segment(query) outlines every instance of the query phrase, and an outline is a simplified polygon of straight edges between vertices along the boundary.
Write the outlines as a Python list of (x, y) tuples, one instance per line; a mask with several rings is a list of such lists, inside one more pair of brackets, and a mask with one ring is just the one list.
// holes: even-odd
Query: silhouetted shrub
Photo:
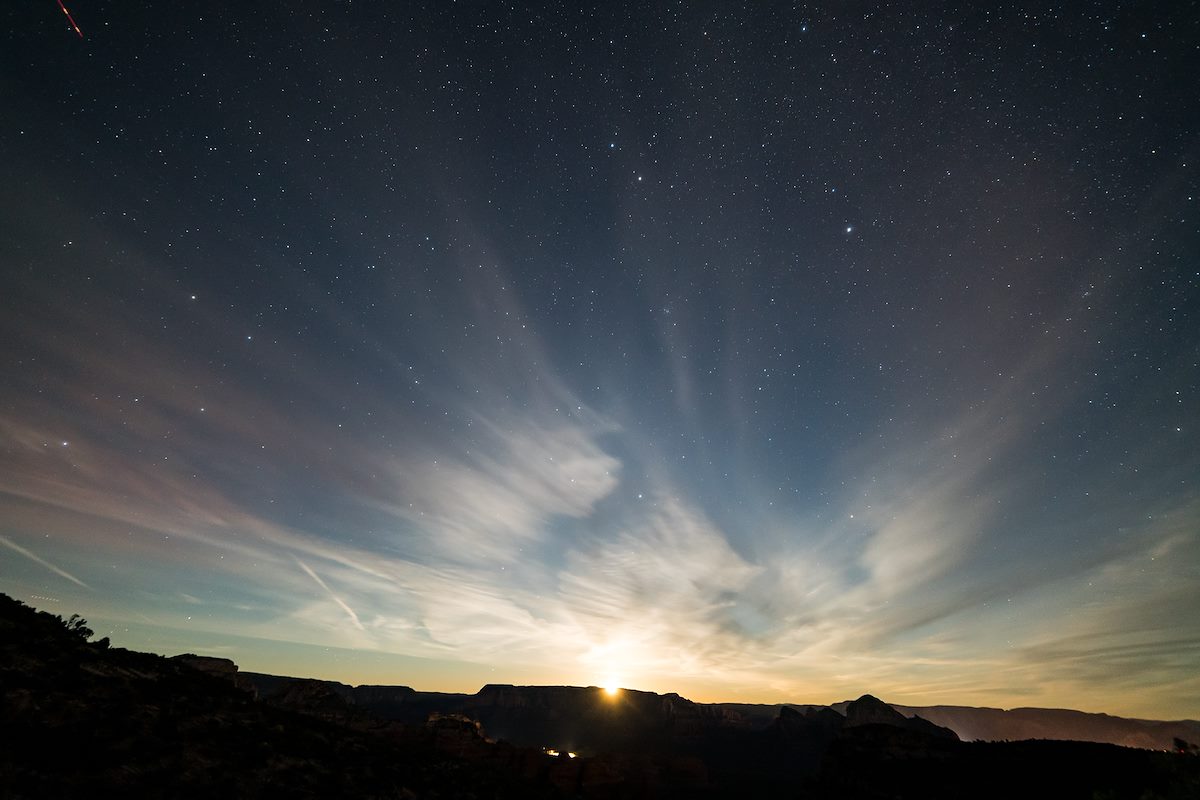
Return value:
[(94, 631), (87, 626), (87, 621), (78, 614), (72, 614), (70, 618), (63, 623), (67, 630), (85, 640), (89, 639), (94, 635)]

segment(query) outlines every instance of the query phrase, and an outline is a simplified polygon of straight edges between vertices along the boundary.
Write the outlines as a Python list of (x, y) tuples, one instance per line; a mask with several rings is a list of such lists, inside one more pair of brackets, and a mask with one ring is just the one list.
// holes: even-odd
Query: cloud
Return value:
[(522, 548), (545, 538), (548, 524), (556, 517), (584, 518), (617, 486), (620, 463), (597, 444), (594, 435), (580, 427), (566, 424), (548, 428), (522, 422), (510, 428), (481, 422), (480, 443), (464, 455), (427, 455), (424, 459), (400, 459), (390, 466), (394, 495), (374, 502), (421, 533), (439, 557), (461, 562), (514, 561)]
[[(1061, 407), (1062, 395), (1044, 389), (1080, 343), (1049, 336), (1003, 376), (980, 374), (979, 383), (936, 403), (904, 397), (913, 419), (827, 463), (805, 464), (794, 480), (819, 482), (826, 506), (767, 514), (754, 501), (789, 476), (757, 460), (750, 438), (763, 430), (746, 383), (757, 366), (740, 348), (754, 322), (731, 307), (718, 357), (692, 350), (673, 323), (660, 318), (671, 401), (651, 408), (635, 387), (617, 388), (619, 412), (599, 414), (577, 399), (557, 372), (502, 269), (478, 265), (489, 245), (482, 235), (461, 270), (471, 270), (464, 298), (430, 283), (437, 299), (414, 310), (423, 327), (403, 346), (381, 328), (361, 332), (372, 357), (342, 365), (286, 339), (245, 342), (222, 304), (142, 313), (97, 291), (88, 305), (63, 304), (49, 284), (0, 325), (53, 369), (12, 371), (16, 399), (0, 417), (0, 490), (7, 519), (18, 505), (31, 525), (81, 515), (59, 538), (96, 556), (82, 580), (6, 537), (2, 545), (81, 587), (101, 586), (100, 553), (123, 556), (186, 602), (206, 598), (196, 624), (265, 638), (488, 662), (500, 671), (534, 663), (566, 681), (599, 680), (614, 673), (630, 684), (679, 690), (676, 680), (711, 681), (710, 691), (777, 691), (780, 699), (809, 699), (809, 691), (891, 691), (963, 698), (1044, 678), (1066, 691), (1081, 684), (1125, 689), (1141, 680), (1194, 692), (1184, 675), (1200, 634), (1181, 610), (1196, 608), (1194, 507), (1116, 546), (1099, 535), (1076, 556), (1001, 562), (992, 554), (1022, 536), (1009, 510), (1034, 480), (1016, 457)], [(124, 600), (126, 617), (160, 614), (147, 577)], [(315, 312), (338, 331), (357, 329), (355, 313), (333, 302)], [(149, 296), (167, 298), (181, 288), (155, 269), (139, 269)], [(223, 581), (255, 594), (256, 605), (203, 593), (202, 584)], [(217, 343), (208, 352), (156, 334), (163, 324), (189, 326), (190, 340)], [(716, 485), (693, 480), (696, 460), (729, 479)], [(636, 482), (644, 500), (626, 502), (621, 481)], [(324, 291), (306, 291), (303, 300), (318, 307)], [(698, 314), (687, 313), (682, 324), (704, 327)]]
[(721, 532), (710, 521), (675, 497), (658, 497), (644, 519), (634, 521), (612, 538), (600, 540), (571, 553), (560, 577), (557, 597), (565, 614), (589, 645), (581, 660), (594, 669), (615, 668), (621, 672), (645, 675), (685, 672), (710, 672), (739, 659), (745, 643), (730, 616), (735, 599), (762, 571), (738, 555)]

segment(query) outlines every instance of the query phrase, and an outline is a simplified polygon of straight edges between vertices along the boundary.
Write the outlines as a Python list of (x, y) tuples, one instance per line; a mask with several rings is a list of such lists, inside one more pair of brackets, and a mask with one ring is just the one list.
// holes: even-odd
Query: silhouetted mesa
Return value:
[(699, 704), (678, 696), (626, 690), (614, 697), (597, 688), (488, 685), (475, 694), (421, 692), (405, 686), (361, 686), (241, 672), (231, 660), (187, 654), (170, 659), (87, 641), (91, 634), (81, 619), (63, 620), (0, 595), (0, 720), (8, 745), (0, 750), (0, 785), (6, 798), (125, 796), (148, 797), (397, 797), (581, 798), (592, 800), (750, 796), (877, 798), (1179, 798), (1200, 796), (1200, 761), (1186, 736), (1170, 744), (1177, 752), (1155, 752), (1094, 743), (1041, 741), (1003, 743), (961, 742), (954, 731), (868, 695), (833, 707)]

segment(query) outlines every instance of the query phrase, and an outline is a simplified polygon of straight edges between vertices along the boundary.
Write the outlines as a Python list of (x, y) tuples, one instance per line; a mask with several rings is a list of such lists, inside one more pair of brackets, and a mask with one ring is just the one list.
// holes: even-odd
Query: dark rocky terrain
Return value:
[(522, 753), (513, 748), (494, 749), (489, 758), (463, 759), (461, 741), (486, 744), (473, 728), (458, 721), (412, 728), (385, 724), (360, 713), (346, 717), (304, 713), (256, 700), (230, 661), (189, 657), (169, 658), (108, 647), (107, 641), (87, 642), (90, 631), (78, 620), (70, 624), (0, 594), (0, 726), (5, 744), (0, 750), (0, 797), (37, 799), (99, 797), (174, 798), (360, 797), (365, 798), (550, 798), (564, 796), (549, 781), (553, 761), (536, 752)]
[[(594, 745), (602, 750), (605, 725), (613, 721), (612, 706), (598, 687), (525, 687), (489, 684), (475, 694), (418, 691), (406, 686), (353, 686), (316, 680), (348, 702), (382, 718), (405, 722), (421, 722), (433, 711), (463, 713), (480, 720), (493, 735), (534, 746), (549, 744), (583, 750)], [(1032, 708), (1003, 709), (959, 706), (918, 707), (887, 704), (906, 718), (916, 717), (955, 732), (961, 740), (1002, 741), (1049, 739), (1103, 743), (1154, 750), (1173, 750), (1175, 739), (1200, 743), (1200, 720), (1165, 721), (1136, 719), (1062, 709)], [(717, 729), (762, 730), (775, 721), (785, 707), (801, 712), (827, 707), (845, 715), (850, 700), (828, 706), (791, 704), (696, 703), (674, 694), (663, 695), (625, 690), (623, 705), (637, 708), (637, 722), (650, 747), (658, 746), (657, 735), (668, 728), (677, 735)], [(256, 673), (240, 673), (248, 684), (267, 697), (295, 679)], [(627, 744), (632, 734), (624, 720), (618, 738)], [(549, 729), (543, 718), (557, 720)]]
[(593, 688), (487, 686), (474, 695), (418, 692), (406, 687), (359, 686), (240, 672), (229, 660), (190, 655), (169, 658), (108, 647), (107, 641), (93, 642), (83, 620), (52, 617), (0, 594), (0, 721), (7, 745), (0, 749), (0, 796), (8, 798), (134, 797), (595, 798), (715, 798), (739, 795), (808, 798), (978, 798), (1031, 797), (1172, 800), (1200, 797), (1200, 759), (1193, 754), (1158, 752), (1093, 743), (1057, 741), (963, 742), (951, 729), (867, 695), (836, 707), (804, 706), (748, 706), (697, 704), (678, 696), (625, 690), (615, 697)]
[[(1161, 721), (1118, 717), (1105, 714), (1053, 708), (1017, 708), (1009, 710), (996, 708), (957, 706), (910, 706), (888, 704), (907, 717), (917, 716), (953, 731), (964, 741), (1013, 741), (1033, 739), (1049, 739), (1116, 744), (1120, 746), (1159, 750), (1173, 749), (1176, 738), (1193, 742), (1200, 741), (1200, 721), (1192, 720)], [(764, 727), (778, 716), (783, 705), (720, 703), (720, 707), (735, 712), (753, 727)], [(849, 700), (828, 706), (844, 714)], [(791, 708), (802, 711), (823, 706), (787, 704)]]
[(1174, 740), (1200, 741), (1200, 721), (1190, 720), (1164, 721), (1135, 719), (1063, 709), (1031, 708), (1002, 709), (952, 706), (916, 707), (893, 705), (895, 709), (907, 716), (918, 715), (939, 725), (953, 729), (965, 740), (1010, 741), (1033, 739), (1055, 739), (1088, 742), (1099, 742), (1146, 749), (1173, 749)]

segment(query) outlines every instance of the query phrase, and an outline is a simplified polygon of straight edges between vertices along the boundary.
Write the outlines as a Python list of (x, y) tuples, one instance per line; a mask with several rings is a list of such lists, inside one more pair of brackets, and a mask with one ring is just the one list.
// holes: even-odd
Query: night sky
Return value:
[(346, 2), (259, 4), (68, 2), (80, 39), (53, 0), (26, 0), (0, 10), (0, 590), (57, 614), (81, 613), (117, 646), (233, 657), (244, 669), (472, 693), (486, 682), (621, 685), (708, 700), (831, 702), (872, 692), (896, 703), (1060, 706), (1152, 717), (1200, 717), (1200, 6), (1193, 2), (1018, 6), (734, 3), (561, 4)]

